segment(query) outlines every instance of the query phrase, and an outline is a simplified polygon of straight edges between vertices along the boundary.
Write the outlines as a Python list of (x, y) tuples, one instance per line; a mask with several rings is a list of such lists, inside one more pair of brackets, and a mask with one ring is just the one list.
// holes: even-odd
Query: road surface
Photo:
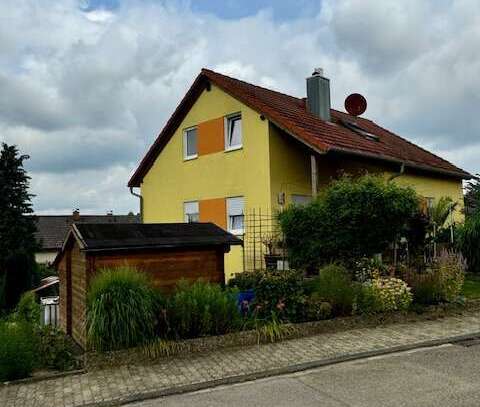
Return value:
[(455, 345), (447, 345), (343, 363), (290, 375), (275, 377), (241, 384), (219, 387), (188, 394), (172, 396), (130, 404), (129, 407), (179, 407), (186, 406), (205, 407), (209, 406), (248, 407), (260, 406), (273, 407), (293, 406), (340, 407), (356, 406), (375, 407), (397, 406), (446, 407), (480, 406), (480, 344), (473, 342), (467, 346)]

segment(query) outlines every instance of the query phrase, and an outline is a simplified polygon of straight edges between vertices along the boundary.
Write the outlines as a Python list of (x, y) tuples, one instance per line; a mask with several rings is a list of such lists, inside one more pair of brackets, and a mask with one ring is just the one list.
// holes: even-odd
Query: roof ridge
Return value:
[(202, 68), (202, 73), (212, 74), (217, 75), (248, 85), (259, 89), (264, 90), (271, 92), (294, 99), (299, 102), (303, 102), (303, 97), (299, 97), (295, 96), (282, 92), (269, 88), (248, 82), (244, 80), (240, 79), (214, 71), (210, 69), (204, 68)]

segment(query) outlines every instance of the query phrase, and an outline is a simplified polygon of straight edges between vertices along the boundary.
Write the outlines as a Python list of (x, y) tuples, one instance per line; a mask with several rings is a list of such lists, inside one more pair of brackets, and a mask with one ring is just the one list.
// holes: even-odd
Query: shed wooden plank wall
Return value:
[(136, 268), (141, 271), (147, 272), (151, 277), (155, 286), (166, 292), (171, 292), (174, 288), (176, 283), (182, 278), (187, 280), (194, 281), (201, 278), (208, 281), (218, 283), (224, 283), (224, 269), (223, 265), (224, 253), (223, 249), (205, 248), (207, 249), (186, 249), (134, 252), (128, 253), (102, 254), (96, 255), (94, 261), (94, 266), (97, 271), (103, 268), (118, 267), (128, 265)]
[[(77, 343), (84, 348), (86, 347), (86, 331), (85, 327), (86, 309), (86, 297), (89, 284), (94, 275), (104, 268), (113, 268), (127, 265), (149, 274), (155, 286), (167, 293), (173, 291), (176, 283), (182, 278), (192, 281), (200, 279), (216, 283), (224, 283), (224, 247), (214, 247), (190, 249), (178, 249), (139, 251), (119, 251), (110, 254), (100, 253), (87, 253), (80, 251), (77, 241), (72, 239), (70, 247), (66, 249), (58, 265), (60, 284), (60, 325), (63, 330), (70, 334)], [(71, 290), (68, 282), (69, 274), (71, 275)], [(70, 317), (72, 323), (68, 322)]]

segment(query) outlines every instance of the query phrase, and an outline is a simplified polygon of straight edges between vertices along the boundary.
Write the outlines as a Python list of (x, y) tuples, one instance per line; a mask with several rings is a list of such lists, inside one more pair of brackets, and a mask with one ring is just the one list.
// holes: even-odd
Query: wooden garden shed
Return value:
[(221, 283), (225, 282), (224, 271), (224, 254), (230, 250), (230, 246), (242, 244), (241, 240), (212, 223), (131, 224), (84, 224), (73, 224), (54, 263), (59, 274), (60, 318), (60, 327), (82, 347), (86, 346), (85, 322), (86, 300), (89, 284), (95, 274), (101, 269), (122, 266), (131, 266), (151, 275), (154, 285), (167, 292), (171, 292), (179, 279), (196, 280), (200, 278), (208, 281)]

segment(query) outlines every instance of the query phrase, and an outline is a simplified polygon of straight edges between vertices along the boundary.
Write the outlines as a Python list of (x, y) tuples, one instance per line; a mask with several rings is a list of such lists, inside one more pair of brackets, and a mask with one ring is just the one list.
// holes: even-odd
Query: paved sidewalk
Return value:
[(480, 334), (480, 313), (469, 311), (461, 315), (448, 317), (443, 319), (390, 325), (374, 328), (355, 329), (349, 331), (320, 335), (276, 343), (245, 348), (225, 349), (208, 353), (165, 359), (154, 365), (120, 367), (33, 383), (22, 384), (0, 387), (0, 406), (5, 407), (21, 406), (26, 407), (55, 407), (78, 406), (100, 403), (104, 405), (114, 405), (118, 403), (156, 396), (233, 381), (241, 381), (251, 378), (300, 369), (321, 364), (321, 361), (350, 357), (354, 355), (368, 352), (384, 351), (391, 348), (416, 345), (431, 341), (447, 340), (452, 337), (473, 334)]

